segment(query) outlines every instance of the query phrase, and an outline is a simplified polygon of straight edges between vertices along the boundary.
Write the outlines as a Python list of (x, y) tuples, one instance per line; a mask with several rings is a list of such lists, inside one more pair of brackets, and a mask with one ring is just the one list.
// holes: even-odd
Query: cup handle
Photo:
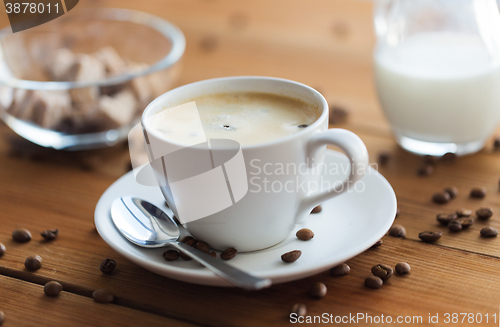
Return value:
[(306, 154), (309, 158), (313, 156), (315, 152), (319, 150), (321, 146), (328, 145), (334, 145), (340, 147), (346, 154), (350, 161), (350, 171), (349, 176), (342, 184), (338, 184), (330, 190), (311, 194), (302, 200), (298, 211), (296, 223), (301, 223), (308, 217), (311, 210), (317, 205), (344, 192), (356, 182), (363, 177), (368, 166), (368, 153), (365, 145), (361, 139), (355, 134), (349, 131), (342, 129), (328, 129), (328, 130), (314, 134), (310, 139), (307, 145)]

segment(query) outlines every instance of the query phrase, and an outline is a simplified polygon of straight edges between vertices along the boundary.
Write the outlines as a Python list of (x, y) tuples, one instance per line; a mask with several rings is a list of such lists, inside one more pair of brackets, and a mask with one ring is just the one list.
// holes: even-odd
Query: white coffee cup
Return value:
[[(221, 250), (233, 247), (242, 252), (260, 250), (274, 245), (284, 240), (294, 228), (296, 224), (305, 220), (315, 206), (346, 191), (363, 176), (368, 164), (368, 154), (365, 146), (361, 139), (353, 133), (342, 129), (328, 129), (328, 105), (325, 99), (319, 92), (308, 86), (294, 81), (270, 77), (243, 76), (212, 79), (185, 85), (167, 92), (150, 103), (143, 113), (142, 124), (148, 145), (149, 156), (153, 170), (159, 180), (166, 180), (166, 184), (160, 185), (163, 195), (176, 216), (183, 222), (174, 200), (171, 185), (165, 175), (165, 166), (155, 165), (151, 150), (151, 144), (158, 144), (174, 149), (180, 146), (151, 127), (150, 118), (160, 111), (199, 96), (216, 93), (245, 92), (262, 92), (293, 97), (315, 105), (320, 109), (321, 115), (314, 123), (292, 135), (264, 143), (241, 146), (241, 151), (234, 157), (243, 158), (246, 169), (248, 188), (246, 194), (226, 208), (202, 218), (183, 223), (184, 227), (197, 239), (207, 242), (211, 247)], [(332, 189), (325, 191), (312, 191), (304, 187), (308, 182), (318, 180), (320, 171), (313, 169), (324, 161), (326, 145), (334, 145), (342, 149), (349, 158), (351, 172), (345, 182), (332, 185)], [(290, 168), (283, 173), (274, 173), (272, 168), (281, 166)], [(200, 190), (192, 188), (194, 193), (203, 194)], [(265, 190), (264, 185), (275, 186)], [(229, 185), (232, 179), (226, 176)], [(337, 216), (330, 219), (342, 219)], [(205, 194), (209, 195), (210, 189)]]

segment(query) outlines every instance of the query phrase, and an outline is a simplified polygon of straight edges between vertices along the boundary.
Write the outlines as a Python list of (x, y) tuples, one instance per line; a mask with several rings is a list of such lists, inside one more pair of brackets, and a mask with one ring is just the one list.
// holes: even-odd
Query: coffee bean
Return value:
[(289, 263), (294, 262), (301, 256), (301, 251), (299, 250), (293, 250), (282, 255), (281, 257), (282, 261)]
[(210, 52), (216, 49), (218, 45), (218, 43), (217, 38), (213, 35), (205, 35), (200, 41), (200, 47), (205, 51)]
[(314, 234), (312, 230), (305, 228), (303, 228), (298, 231), (297, 230), (296, 236), (298, 239), (306, 241), (312, 239), (314, 236)]
[(450, 221), (448, 225), (449, 230), (453, 232), (458, 232), (462, 230), (462, 224), (461, 220), (457, 219)]
[(12, 236), (13, 240), (17, 242), (24, 243), (30, 241), (32, 237), (30, 232), (26, 229), (18, 229), (13, 231)]
[(427, 164), (422, 166), (417, 169), (417, 175), (420, 176), (430, 176), (434, 171), (434, 167), (431, 165)]
[(316, 283), (312, 284), (309, 290), (309, 294), (312, 298), (317, 299), (323, 298), (327, 293), (327, 288), (325, 284), (320, 282), (314, 282)]
[(321, 205), (317, 205), (319, 206), (314, 207), (311, 212), (311, 214), (315, 214), (321, 212), (322, 210), (322, 209)]
[(436, 162), (436, 158), (432, 156), (428, 155), (426, 155), (422, 157), (422, 160), (424, 164), (434, 165)]
[(296, 303), (291, 307), (290, 312), (292, 314), (296, 314), (297, 318), (299, 316), (305, 316), (307, 312), (307, 309), (305, 305), (301, 303)]
[(110, 303), (114, 301), (114, 295), (110, 292), (106, 290), (102, 289), (100, 289), (93, 292), (93, 298), (95, 302), (102, 303)]
[(395, 237), (402, 237), (404, 238), (406, 234), (406, 230), (405, 229), (402, 225), (396, 224), (394, 224), (389, 230), (389, 235)]
[(391, 154), (388, 152), (384, 151), (384, 152), (379, 153), (378, 160), (379, 164), (383, 166), (387, 165), (391, 158)]
[(377, 265), (376, 265), (371, 268), (371, 272), (376, 276), (380, 278), (384, 281), (385, 281), (392, 277), (393, 273), (393, 268), (385, 264), (379, 264)]
[(183, 237), (180, 241), (180, 242), (185, 243), (189, 241), (195, 239), (191, 236), (187, 236)]
[(217, 258), (217, 253), (213, 251), (209, 252), (208, 254), (215, 258)]
[(476, 187), (478, 188), (473, 188), (470, 193), (470, 197), (473, 198), (477, 199), (481, 199), (485, 198), (487, 191), (485, 187)]
[(481, 220), (486, 220), (492, 217), (493, 213), (493, 210), (490, 208), (485, 207), (477, 210), (476, 213), (477, 218)]
[(332, 124), (339, 124), (343, 123), (347, 120), (348, 116), (348, 112), (344, 109), (338, 106), (331, 106), (329, 109), (329, 123)]
[(166, 251), (163, 254), (163, 258), (167, 261), (174, 261), (178, 259), (179, 257), (179, 251), (171, 249)]
[(4, 244), (0, 243), (0, 257), (4, 255), (6, 251), (6, 248)]
[(101, 272), (108, 274), (111, 274), (114, 270), (116, 267), (116, 261), (113, 259), (108, 258), (106, 259), (105, 259), (101, 262), (100, 267)]
[(493, 227), (483, 227), (485, 228), (481, 229), (480, 234), (482, 237), (496, 237), (498, 234), (498, 230)]
[(496, 151), (500, 150), (500, 139), (499, 137), (495, 137), (494, 139), (493, 146), (494, 150)]
[(198, 241), (198, 242), (195, 247), (202, 252), (208, 253), (209, 251), (210, 253), (210, 246), (208, 246), (208, 244), (202, 241)]
[(459, 218), (459, 219), (462, 224), (462, 229), (466, 229), (473, 225), (474, 225), (474, 218), (470, 217), (462, 217), (464, 218)]
[(457, 212), (456, 212), (458, 217), (468, 217), (472, 215), (472, 211), (464, 208), (457, 210)]
[(419, 237), (423, 242), (428, 243), (433, 243), (440, 239), (442, 235), (442, 232), (440, 231), (430, 232), (432, 231), (426, 231), (419, 233)]
[(44, 239), (48, 241), (53, 240), (58, 237), (59, 231), (58, 229), (51, 229), (49, 230), (44, 230), (41, 234), (41, 235)]
[(307, 124), (302, 124), (297, 126), (299, 127), (297, 128), (304, 128), (308, 126)]
[(458, 189), (456, 187), (452, 186), (444, 189), (444, 191), (446, 194), (447, 192), (450, 197), (450, 199), (455, 199), (458, 194)]
[(36, 255), (35, 255), (27, 258), (25, 262), (25, 266), (28, 270), (32, 270), (32, 271), (36, 270), (40, 268), (42, 263), (42, 259), (40, 256)]
[(350, 267), (346, 263), (342, 263), (342, 264), (336, 266), (330, 269), (330, 274), (333, 276), (342, 276), (347, 275), (350, 271)]
[(458, 216), (456, 213), (446, 214), (442, 213), (437, 215), (437, 219), (440, 224), (444, 226), (448, 226), (449, 222), (453, 220), (458, 218)]
[(409, 264), (405, 262), (401, 262), (397, 264), (396, 263), (395, 269), (398, 274), (402, 275), (407, 274), (410, 272), (411, 268)]
[(192, 258), (188, 255), (181, 251), (180, 253), (179, 251), (179, 257), (186, 261), (192, 260)]
[(447, 152), (449, 153), (445, 153), (441, 158), (441, 161), (446, 163), (450, 163), (455, 162), (457, 157), (455, 153)]
[(366, 278), (364, 284), (365, 286), (373, 289), (377, 289), (381, 288), (383, 284), (383, 280), (379, 277), (375, 276), (370, 276)]
[(237, 250), (234, 248), (229, 248), (225, 250), (220, 254), (221, 259), (225, 260), (229, 260), (235, 257), (237, 253)]
[(58, 296), (63, 289), (63, 287), (59, 282), (55, 281), (50, 281), (44, 285), (44, 291), (45, 295), (53, 297)]
[(449, 202), (450, 198), (449, 194), (444, 192), (442, 193), (435, 193), (432, 198), (432, 201), (437, 204), (445, 204)]
[(372, 249), (375, 248), (379, 247), (381, 244), (382, 246), (383, 240), (378, 240), (376, 243), (371, 246)]
[(198, 240), (197, 240), (193, 238), (194, 239), (191, 239), (184, 243), (187, 245), (192, 246), (190, 247), (195, 247), (198, 242)]
[(0, 327), (5, 321), (5, 315), (3, 311), (1, 309), (0, 311)]

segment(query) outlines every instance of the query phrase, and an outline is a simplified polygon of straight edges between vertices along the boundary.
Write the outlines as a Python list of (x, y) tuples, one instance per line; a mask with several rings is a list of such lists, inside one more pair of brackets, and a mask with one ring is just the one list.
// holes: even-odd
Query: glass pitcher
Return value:
[(383, 110), (391, 125), (397, 141), (404, 149), (418, 154), (439, 156), (449, 152), (459, 155), (473, 153), (481, 149), (500, 123), (500, 14), (495, 0), (377, 0), (375, 4), (374, 19), (377, 41), (374, 53), (374, 73), (377, 92)]

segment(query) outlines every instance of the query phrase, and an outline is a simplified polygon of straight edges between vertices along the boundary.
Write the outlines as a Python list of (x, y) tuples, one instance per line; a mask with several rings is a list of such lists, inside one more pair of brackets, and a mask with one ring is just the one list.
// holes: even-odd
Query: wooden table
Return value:
[[(371, 60), (374, 43), (371, 2), (348, 0), (276, 0), (272, 1), (190, 0), (89, 0), (79, 6), (99, 6), (132, 8), (156, 14), (177, 24), (186, 34), (187, 43), (181, 84), (214, 77), (233, 75), (269, 75), (297, 80), (320, 90), (330, 103), (346, 108), (350, 114), (346, 123), (336, 126), (355, 131), (366, 143), (373, 163), (382, 150), (393, 154), (388, 164), (378, 168), (394, 188), (398, 198), (400, 214), (396, 222), (407, 227), (406, 239), (384, 236), (382, 246), (365, 252), (348, 261), (352, 271), (349, 275), (335, 278), (326, 271), (310, 278), (273, 286), (262, 291), (248, 292), (236, 289), (207, 287), (180, 282), (156, 275), (130, 262), (116, 253), (99, 237), (94, 227), (94, 208), (99, 198), (109, 185), (128, 170), (128, 153), (125, 146), (83, 153), (67, 153), (40, 149), (22, 141), (5, 126), (0, 126), (0, 240), (8, 249), (0, 260), (0, 309), (6, 313), (5, 326), (125, 326), (172, 325), (249, 326), (289, 324), (289, 309), (295, 302), (305, 303), (309, 315), (330, 314), (340, 316), (363, 314), (373, 316), (422, 316), (422, 325), (429, 325), (428, 316), (439, 314), (439, 325), (461, 325), (462, 313), (482, 314), (484, 324), (488, 313), (490, 326), (498, 325), (500, 297), (500, 238), (484, 239), (478, 235), (483, 226), (500, 227), (500, 197), (498, 182), (500, 175), (500, 152), (495, 152), (490, 144), (481, 152), (449, 164), (438, 163), (432, 176), (420, 177), (415, 173), (423, 160), (397, 147), (377, 102), (372, 80)], [(441, 212), (450, 212), (463, 207), (475, 210), (482, 206), (491, 206), (496, 212), (488, 222), (477, 221), (470, 229), (454, 234), (437, 225), (435, 215)], [(362, 285), (374, 264), (385, 263), (392, 266), (401, 261), (407, 261), (413, 269), (409, 275), (394, 277), (379, 290), (368, 289)], [(461, 192), (456, 199), (442, 206), (431, 203), (431, 194), (452, 184)], [(114, 304), (98, 304), (91, 299), (92, 291), (107, 288), (117, 296)], [(42, 286), (50, 279), (62, 282), (65, 291), (57, 298), (45, 297)], [(328, 294), (321, 300), (311, 299), (307, 294), (310, 285), (318, 280), (328, 286)], [(21, 244), (12, 241), (10, 232), (21, 227), (30, 229), (34, 236), (32, 242)], [(442, 230), (444, 235), (435, 245), (419, 241), (418, 233), (425, 230)], [(43, 267), (34, 273), (24, 269), (24, 258), (36, 253), (43, 257)], [(107, 257), (117, 259), (118, 267), (113, 275), (101, 274), (99, 263)], [(60, 237), (52, 243), (41, 242), (40, 232), (48, 228), (60, 228)], [(485, 200), (472, 200), (467, 195), (473, 186), (485, 186), (489, 192)], [(443, 324), (447, 314), (459, 314), (457, 324)], [(6, 25), (6, 14), (0, 14), (2, 24)]]

